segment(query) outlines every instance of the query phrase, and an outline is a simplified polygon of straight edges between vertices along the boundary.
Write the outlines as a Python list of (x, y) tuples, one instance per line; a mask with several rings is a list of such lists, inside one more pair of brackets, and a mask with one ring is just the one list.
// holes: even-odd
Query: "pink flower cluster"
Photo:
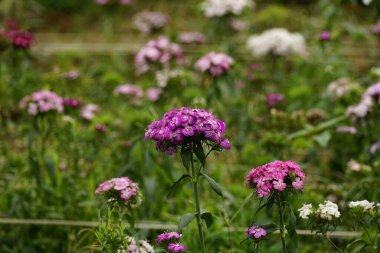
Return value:
[(368, 112), (372, 109), (374, 105), (374, 101), (380, 105), (380, 82), (379, 82), (367, 88), (366, 92), (362, 95), (361, 102), (360, 100), (359, 104), (353, 106), (349, 106), (346, 111), (346, 116), (350, 117), (354, 120), (358, 119), (358, 118), (362, 119), (367, 116)]
[(76, 99), (72, 98), (65, 98), (63, 101), (63, 105), (65, 109), (68, 108), (72, 108), (76, 109), (80, 107), (81, 107), (81, 102)]
[(266, 97), (266, 103), (269, 107), (273, 107), (282, 102), (286, 99), (285, 98), (282, 94), (276, 93), (269, 93)]
[(157, 39), (149, 41), (144, 47), (140, 49), (135, 58), (135, 63), (138, 73), (143, 73), (147, 71), (153, 67), (153, 65), (165, 66), (166, 67), (173, 61), (178, 64), (182, 61), (183, 54), (181, 49), (179, 45), (175, 43), (170, 42), (167, 37), (162, 36)]
[[(100, 5), (104, 5), (112, 3), (112, 1), (108, 0), (95, 0), (96, 4)], [(117, 2), (121, 5), (130, 5), (132, 2), (132, 0), (118, 0)]]
[(253, 239), (260, 239), (266, 236), (267, 235), (267, 231), (263, 228), (260, 226), (252, 226), (246, 231), (246, 235), (252, 238)]
[(28, 113), (29, 114), (34, 116), (38, 114), (41, 114), (54, 111), (58, 112), (62, 112), (64, 108), (63, 105), (63, 99), (55, 93), (48, 90), (41, 90), (39, 91), (33, 92), (32, 94), (23, 98), (20, 103), (20, 108), (22, 109), (26, 109)]
[(18, 23), (12, 19), (8, 19), (6, 23), (6, 30), (1, 30), (0, 28), (0, 39), (2, 38), (10, 43), (16, 48), (21, 48), (26, 49), (30, 47), (33, 41), (31, 33), (27, 32), (21, 31)]
[(141, 32), (145, 34), (149, 34), (164, 27), (168, 22), (169, 21), (169, 17), (163, 13), (159, 12), (143, 11), (135, 15), (133, 22), (134, 22), (134, 26)]
[(157, 236), (156, 240), (157, 244), (161, 244), (165, 245), (170, 243), (173, 242), (177, 242), (182, 236), (183, 235), (176, 232), (166, 232)]
[(228, 72), (231, 68), (233, 63), (233, 59), (229, 56), (223, 53), (213, 52), (211, 52), (206, 55), (200, 58), (195, 64), (195, 68), (200, 71), (203, 72), (207, 72), (211, 74), (213, 76), (220, 76)]
[(176, 108), (165, 114), (163, 118), (150, 124), (145, 134), (145, 139), (153, 139), (156, 144), (156, 148), (160, 151), (169, 154), (174, 154), (182, 144), (198, 140), (214, 145), (218, 145), (218, 147), (226, 150), (230, 149), (230, 144), (228, 139), (224, 137), (226, 128), (225, 124), (222, 120), (216, 119), (209, 111), (202, 109), (193, 109), (185, 107)]
[(319, 38), (321, 41), (326, 41), (331, 39), (331, 33), (328, 31), (324, 31), (320, 33)]
[[(116, 95), (123, 95), (129, 98), (131, 98), (133, 104), (137, 104), (141, 101), (140, 100), (144, 95), (144, 90), (139, 87), (135, 85), (129, 84), (125, 84), (123, 85), (117, 86), (114, 91), (115, 96)], [(162, 89), (160, 88), (150, 88), (146, 90), (146, 95), (149, 101), (155, 102), (159, 99), (162, 93)]]
[(182, 245), (178, 243), (170, 243), (167, 248), (168, 252), (173, 253), (185, 252), (186, 250), (186, 246)]
[(377, 34), (375, 35), (380, 35), (380, 19), (371, 29), (372, 33)]
[(256, 188), (259, 198), (268, 197), (272, 191), (277, 191), (281, 192), (288, 187), (292, 187), (296, 190), (300, 191), (303, 189), (305, 176), (303, 172), (301, 167), (296, 163), (292, 161), (274, 161), (269, 163), (251, 170), (246, 177), (246, 183), (249, 188)]
[(95, 117), (95, 114), (99, 111), (99, 107), (95, 104), (86, 104), (88, 105), (84, 105), (81, 110), (80, 115), (83, 119), (90, 121), (91, 120)]
[(138, 185), (131, 180), (127, 177), (121, 177), (119, 178), (115, 178), (108, 180), (103, 183), (99, 185), (95, 192), (97, 195), (101, 195), (105, 196), (108, 201), (119, 201), (130, 204), (133, 208), (141, 204), (141, 196)]
[(204, 35), (202, 33), (196, 32), (181, 32), (179, 35), (179, 42), (185, 44), (201, 44), (205, 43), (206, 39)]

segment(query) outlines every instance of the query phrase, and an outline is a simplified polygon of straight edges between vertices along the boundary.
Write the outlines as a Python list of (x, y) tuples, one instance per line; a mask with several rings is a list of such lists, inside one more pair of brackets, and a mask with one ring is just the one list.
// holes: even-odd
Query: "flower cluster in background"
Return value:
[(306, 43), (304, 38), (301, 34), (297, 33), (289, 33), (286, 29), (280, 28), (274, 28), (269, 30), (268, 30), (259, 35), (254, 35), (248, 38), (247, 43), (247, 47), (254, 56), (261, 57), (268, 55), (276, 55), (280, 56), (295, 55), (305, 55), (307, 52), (306, 47)]
[[(123, 84), (125, 85), (120, 85), (115, 88), (114, 91), (114, 95), (121, 95), (127, 97), (125, 98), (129, 98), (132, 104), (136, 105), (140, 104), (142, 98), (143, 98), (144, 94), (144, 90), (138, 86), (131, 84)], [(145, 93), (146, 96), (149, 101), (154, 102), (158, 101), (162, 93), (162, 89), (153, 87), (152, 88), (148, 88)]]
[(179, 42), (185, 44), (202, 44), (206, 42), (206, 38), (202, 33), (196, 32), (181, 32), (179, 35)]
[(131, 180), (127, 177), (121, 177), (119, 178), (114, 178), (106, 181), (98, 186), (96, 190), (96, 194), (99, 195), (104, 196), (108, 201), (113, 202), (115, 201), (129, 204), (133, 207), (136, 207), (140, 205), (142, 200), (141, 194), (140, 194), (138, 185)]
[(89, 121), (93, 119), (94, 118), (96, 113), (100, 110), (99, 109), (98, 105), (94, 104), (88, 104), (83, 106), (80, 112), (80, 116), (84, 119)]
[(6, 20), (6, 22), (5, 29), (0, 29), (0, 45), (1, 43), (1, 39), (2, 39), (13, 45), (16, 48), (25, 49), (29, 48), (32, 44), (33, 41), (32, 34), (29, 32), (22, 31), (19, 24), (14, 20), (10, 18)]
[(305, 177), (301, 167), (296, 163), (292, 161), (275, 161), (258, 167), (251, 170), (246, 177), (246, 183), (249, 188), (253, 188), (257, 191), (259, 198), (268, 197), (271, 193), (275, 191), (282, 192), (287, 188), (291, 188), (300, 192), (303, 188)]
[(166, 248), (168, 252), (172, 253), (185, 252), (186, 248), (185, 246), (180, 244), (179, 241), (182, 236), (183, 235), (176, 232), (166, 232), (157, 236), (156, 240), (157, 244), (158, 244)]
[(178, 65), (181, 62), (183, 54), (181, 49), (179, 45), (175, 43), (170, 42), (170, 40), (166, 37), (162, 36), (157, 39), (149, 41), (148, 43), (139, 50), (135, 58), (136, 69), (138, 73), (143, 73), (149, 70), (155, 65), (161, 66), (168, 67), (171, 61), (175, 61)]
[(169, 17), (163, 13), (159, 12), (144, 11), (135, 15), (133, 21), (135, 27), (141, 32), (145, 34), (150, 34), (163, 28), (169, 21)]
[(328, 94), (332, 97), (333, 100), (343, 97), (349, 93), (351, 91), (358, 88), (359, 86), (358, 84), (346, 78), (341, 78), (339, 79), (334, 81), (330, 83), (329, 84), (327, 90)]
[(228, 72), (231, 68), (233, 63), (233, 59), (229, 56), (223, 53), (213, 52), (211, 52), (206, 55), (200, 58), (195, 64), (195, 68), (198, 70), (202, 72), (206, 72), (212, 75), (213, 76), (220, 76)]
[(230, 149), (230, 145), (229, 140), (224, 137), (225, 133), (226, 127), (224, 122), (215, 118), (209, 111), (202, 109), (193, 109), (185, 107), (176, 108), (165, 114), (163, 118), (150, 124), (145, 135), (145, 139), (151, 139), (155, 141), (157, 149), (168, 154), (172, 154), (176, 153), (182, 144), (193, 141), (202, 141), (212, 145), (216, 145), (220, 148), (225, 149)]
[(132, 4), (133, 0), (95, 0), (95, 3), (99, 5), (105, 5), (115, 3), (117, 3), (121, 5), (128, 5)]
[(251, 0), (207, 0), (202, 3), (202, 6), (203, 12), (205, 16), (210, 18), (215, 17), (221, 17), (229, 14), (236, 15), (240, 15), (246, 8), (250, 8), (254, 7), (254, 2)]
[(367, 115), (372, 109), (376, 102), (379, 106), (380, 104), (380, 83), (377, 83), (373, 85), (367, 88), (367, 89), (362, 96), (361, 100), (358, 105), (349, 106), (346, 111), (346, 116), (347, 116), (353, 119), (353, 120), (364, 119)]
[(281, 94), (277, 93), (268, 93), (266, 97), (266, 103), (270, 108), (273, 107), (274, 107), (278, 104), (284, 101), (285, 101), (285, 96)]
[(145, 240), (140, 240), (136, 241), (136, 239), (132, 237), (128, 236), (126, 237), (126, 241), (128, 245), (126, 250), (118, 250), (118, 252), (116, 253), (155, 253), (155, 251), (152, 245), (151, 245)]
[(23, 98), (20, 103), (20, 108), (22, 109), (26, 109), (28, 114), (34, 116), (38, 114), (41, 114), (49, 112), (63, 112), (64, 108), (63, 103), (63, 99), (55, 93), (51, 91), (47, 90), (42, 90), (34, 92), (32, 94)]

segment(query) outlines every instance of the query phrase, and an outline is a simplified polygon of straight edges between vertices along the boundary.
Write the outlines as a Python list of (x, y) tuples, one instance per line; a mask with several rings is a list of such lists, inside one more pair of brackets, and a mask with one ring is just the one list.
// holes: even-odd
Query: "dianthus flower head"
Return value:
[(183, 55), (182, 51), (179, 45), (175, 43), (170, 42), (167, 37), (162, 36), (157, 39), (150, 41), (139, 50), (135, 58), (135, 63), (137, 71), (140, 74), (148, 71), (154, 66), (161, 66), (168, 67), (172, 61), (177, 64), (181, 63)]
[(129, 204), (133, 207), (139, 206), (141, 203), (141, 195), (138, 185), (131, 180), (127, 177), (121, 177), (119, 178), (115, 178), (108, 180), (103, 183), (99, 185), (95, 192), (98, 195), (106, 196), (105, 197), (108, 201), (112, 202), (116, 201), (117, 202)]
[(319, 206), (316, 212), (317, 212), (317, 214), (322, 220), (326, 220), (331, 221), (336, 218), (339, 218), (341, 214), (340, 214), (339, 210), (338, 205), (328, 200), (323, 203), (324, 204), (319, 204)]
[(253, 226), (249, 228), (248, 229), (246, 232), (247, 236), (248, 236), (255, 240), (261, 239), (267, 235), (267, 232), (263, 227), (259, 226)]
[(229, 56), (223, 53), (214, 52), (210, 52), (204, 56), (199, 59), (195, 64), (195, 68), (200, 71), (202, 72), (206, 72), (212, 75), (213, 76), (220, 76), (228, 72), (231, 68), (233, 63), (233, 59)]
[(267, 197), (273, 192), (281, 192), (288, 188), (300, 191), (303, 189), (305, 177), (301, 167), (296, 163), (292, 161), (274, 161), (259, 167), (255, 168), (250, 171), (246, 177), (246, 183), (249, 188), (253, 188), (257, 191), (259, 198)]
[(26, 109), (28, 113), (29, 114), (34, 116), (38, 114), (44, 114), (50, 112), (62, 112), (64, 108), (63, 103), (63, 99), (55, 93), (47, 90), (42, 90), (34, 92), (32, 94), (23, 98), (20, 103), (20, 108), (22, 109)]
[(168, 245), (170, 243), (177, 242), (182, 236), (183, 235), (176, 232), (166, 232), (157, 236), (156, 240), (157, 244), (164, 244)]
[(277, 93), (269, 93), (268, 95), (267, 93), (266, 99), (266, 103), (268, 106), (269, 107), (273, 107), (282, 102), (285, 100), (285, 96), (281, 94)]
[(215, 118), (209, 111), (202, 109), (193, 109), (185, 107), (180, 108), (176, 108), (165, 114), (163, 118), (150, 124), (145, 134), (145, 139), (151, 139), (155, 141), (157, 149), (168, 154), (173, 154), (177, 152), (179, 148), (186, 144), (193, 142), (202, 142), (213, 146), (214, 149), (230, 149), (230, 145), (229, 140), (224, 137), (226, 128), (224, 122)]
[(360, 201), (351, 201), (349, 204), (349, 208), (356, 209), (358, 209), (364, 212), (368, 212), (372, 211), (375, 207), (375, 203), (374, 202), (370, 202), (367, 200), (364, 200)]
[(303, 204), (303, 206), (297, 210), (300, 212), (299, 215), (302, 219), (308, 219), (311, 214), (313, 213), (313, 209), (312, 204)]
[(168, 252), (173, 253), (185, 252), (186, 251), (186, 247), (185, 246), (178, 243), (170, 243), (167, 248)]
[(92, 120), (95, 116), (95, 114), (99, 111), (99, 107), (95, 104), (88, 104), (84, 106), (83, 105), (82, 111), (81, 109), (80, 116), (84, 119), (89, 121)]

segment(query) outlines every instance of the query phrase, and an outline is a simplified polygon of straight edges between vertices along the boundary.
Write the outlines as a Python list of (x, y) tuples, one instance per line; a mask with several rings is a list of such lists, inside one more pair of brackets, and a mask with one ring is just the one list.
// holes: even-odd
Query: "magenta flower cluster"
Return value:
[(170, 243), (167, 248), (168, 252), (173, 253), (185, 252), (186, 250), (186, 246), (182, 245), (178, 243)]
[(16, 21), (12, 19), (8, 19), (6, 23), (6, 30), (1, 30), (0, 28), (0, 39), (2, 38), (12, 44), (15, 48), (19, 48), (26, 49), (30, 47), (32, 43), (33, 39), (31, 33), (22, 31), (21, 32), (19, 24)]
[[(114, 1), (108, 0), (95, 0), (95, 3), (99, 5), (105, 5), (110, 4)], [(117, 2), (121, 5), (130, 5), (132, 2), (132, 0), (118, 0)]]
[(275, 93), (269, 93), (268, 95), (267, 93), (266, 99), (266, 103), (268, 106), (269, 107), (274, 107), (278, 104), (284, 101), (285, 100), (285, 96), (281, 95), (283, 94)]
[(182, 60), (183, 54), (181, 49), (179, 45), (175, 43), (170, 42), (170, 40), (166, 37), (162, 36), (157, 39), (149, 41), (147, 44), (140, 49), (135, 58), (135, 63), (137, 71), (140, 74), (148, 71), (154, 66), (161, 66), (168, 67), (170, 63), (174, 61), (175, 63), (179, 64)]
[(47, 90), (42, 90), (34, 92), (30, 95), (26, 96), (21, 100), (20, 104), (20, 108), (22, 109), (26, 109), (28, 113), (29, 114), (34, 116), (38, 114), (43, 114), (49, 112), (62, 112), (64, 108), (63, 105), (63, 99), (55, 93), (51, 91)]
[(267, 164), (263, 165), (251, 170), (246, 177), (246, 183), (249, 188), (255, 188), (258, 194), (259, 198), (268, 197), (271, 193), (276, 191), (280, 192), (284, 191), (288, 187), (300, 191), (303, 189), (305, 177), (301, 167), (296, 163), (292, 161), (274, 161)]
[(108, 201), (117, 201), (127, 203), (134, 207), (135, 207), (141, 204), (141, 196), (138, 185), (131, 180), (127, 177), (121, 177), (119, 178), (114, 178), (106, 181), (98, 186), (98, 187), (95, 191), (97, 195), (101, 195), (105, 196)]
[(168, 252), (172, 252), (175, 253), (180, 252), (184, 252), (186, 249), (186, 247), (178, 242), (182, 236), (183, 235), (176, 232), (166, 232), (161, 234), (156, 238), (156, 240), (157, 244), (161, 245), (167, 248)]
[(246, 231), (246, 235), (250, 237), (255, 240), (261, 239), (267, 235), (267, 232), (263, 227), (259, 226), (253, 226), (247, 229), (249, 230)]
[(157, 236), (156, 240), (157, 244), (164, 245), (168, 244), (172, 242), (177, 242), (182, 236), (183, 235), (176, 232), (166, 232)]
[(155, 141), (157, 149), (168, 154), (174, 154), (182, 144), (197, 140), (205, 142), (212, 145), (218, 145), (218, 147), (226, 150), (230, 149), (230, 143), (228, 139), (224, 137), (226, 128), (225, 123), (221, 120), (215, 118), (211, 113), (204, 109), (193, 109), (185, 107), (176, 108), (165, 114), (163, 118), (150, 124), (145, 134), (145, 139), (151, 139)]
[(195, 64), (195, 68), (200, 71), (204, 73), (206, 72), (212, 75), (213, 76), (221, 76), (226, 73), (231, 69), (233, 63), (233, 59), (229, 56), (223, 53), (213, 52), (211, 52), (206, 55), (200, 58)]
[(321, 41), (326, 41), (331, 39), (331, 33), (328, 31), (324, 31), (320, 33), (319, 38)]

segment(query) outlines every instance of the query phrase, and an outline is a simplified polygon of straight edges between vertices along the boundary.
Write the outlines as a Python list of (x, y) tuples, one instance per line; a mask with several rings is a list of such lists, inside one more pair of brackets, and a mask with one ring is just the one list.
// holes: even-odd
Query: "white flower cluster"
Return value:
[(359, 208), (363, 209), (363, 212), (369, 212), (373, 210), (375, 208), (376, 204), (374, 202), (370, 202), (367, 200), (364, 200), (360, 201), (351, 201), (349, 204), (349, 208)]
[(303, 204), (303, 206), (299, 209), (297, 210), (300, 212), (299, 216), (303, 219), (308, 219), (310, 214), (312, 214), (313, 210), (312, 204)]
[(358, 84), (353, 82), (346, 78), (341, 78), (339, 79), (334, 81), (329, 84), (327, 89), (328, 93), (332, 96), (333, 99), (340, 98), (344, 96), (352, 90), (359, 87), (359, 85)]
[(246, 45), (250, 52), (254, 55), (258, 57), (262, 57), (270, 54), (282, 56), (293, 55), (305, 55), (307, 51), (306, 48), (306, 43), (304, 38), (301, 34), (297, 33), (291, 33), (285, 29), (281, 28), (276, 28), (265, 31), (259, 35), (254, 35), (248, 38)]
[(334, 218), (339, 218), (341, 214), (340, 213), (338, 207), (338, 205), (328, 200), (323, 203), (324, 204), (319, 204), (319, 206), (317, 210), (317, 214), (318, 214), (320, 218), (325, 219), (330, 221)]
[(321, 218), (321, 219), (330, 221), (334, 219), (335, 218), (339, 218), (341, 214), (338, 208), (338, 205), (328, 200), (323, 203), (324, 204), (319, 204), (318, 210), (314, 210), (312, 204), (303, 204), (303, 206), (299, 209), (297, 210), (300, 212), (299, 215), (302, 219), (309, 219), (311, 214), (312, 215)]
[(118, 250), (117, 253), (155, 253), (155, 251), (153, 247), (146, 241), (144, 240), (138, 240), (140, 241), (136, 242), (135, 238), (127, 236), (126, 239), (128, 243), (128, 246), (126, 250)]
[(228, 14), (239, 15), (243, 12), (245, 8), (253, 8), (255, 3), (251, 0), (207, 0), (201, 4), (203, 5), (201, 6), (205, 16), (210, 18), (213, 17), (221, 17)]

